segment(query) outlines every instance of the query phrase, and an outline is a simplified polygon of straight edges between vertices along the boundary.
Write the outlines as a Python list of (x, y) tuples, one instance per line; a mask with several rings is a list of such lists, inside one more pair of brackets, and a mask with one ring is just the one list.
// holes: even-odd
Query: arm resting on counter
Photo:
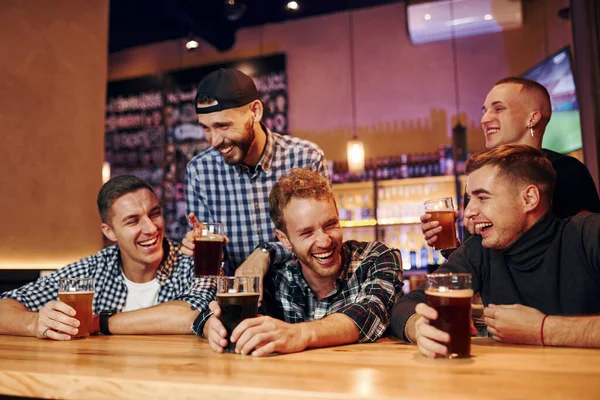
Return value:
[(200, 311), (192, 309), (188, 302), (180, 300), (173, 300), (158, 305), (143, 309), (114, 314), (109, 320), (109, 329), (112, 334), (190, 334), (192, 333), (191, 327), (194, 320), (198, 315)]
[(254, 356), (264, 356), (275, 352), (280, 353), (290, 353), (299, 352), (309, 348), (317, 348), (355, 343), (359, 341), (359, 331), (354, 321), (346, 315), (340, 313), (336, 313), (319, 320), (292, 324), (267, 316), (263, 316), (244, 320), (236, 327), (231, 336), (231, 341), (236, 343), (236, 352), (243, 354), (250, 354)]
[(8, 335), (27, 336), (34, 336), (33, 329), (37, 315), (37, 313), (30, 311), (21, 303), (13, 299), (2, 299), (0, 302), (0, 315), (2, 316), (0, 319), (0, 334)]
[(75, 310), (68, 305), (62, 302), (53, 300), (48, 302), (37, 312), (31, 311), (24, 305), (15, 299), (0, 299), (0, 334), (22, 336), (33, 336), (41, 339), (70, 340), (72, 335), (78, 333), (79, 322), (75, 317)]
[(360, 338), (360, 333), (355, 321), (347, 315), (342, 313), (334, 313), (322, 319), (299, 324), (304, 326), (307, 336), (307, 348), (320, 348), (346, 344), (357, 343)]
[(583, 316), (573, 317), (555, 316), (549, 315), (545, 322), (543, 332), (545, 345), (550, 346), (578, 347), (595, 348), (600, 348), (600, 316)]

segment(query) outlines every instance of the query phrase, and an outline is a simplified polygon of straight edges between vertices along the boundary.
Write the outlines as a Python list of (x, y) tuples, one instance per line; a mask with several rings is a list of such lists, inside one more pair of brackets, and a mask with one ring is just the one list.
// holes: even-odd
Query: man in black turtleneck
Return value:
[[(465, 241), (438, 270), (438, 272), (471, 272), (474, 292), (480, 293), (485, 306), (484, 315), (488, 331), (498, 341), (520, 344), (585, 347), (600, 347), (600, 214), (581, 214), (561, 221), (550, 212), (552, 195), (556, 175), (551, 164), (541, 151), (525, 145), (503, 145), (471, 157), (467, 163), (467, 194), (471, 199), (464, 214), (473, 220), (476, 234)], [(447, 354), (448, 334), (430, 326), (429, 321), (437, 318), (437, 312), (425, 304), (424, 285), (401, 298), (392, 309), (391, 333), (405, 340), (417, 343), (420, 351), (430, 357)]]

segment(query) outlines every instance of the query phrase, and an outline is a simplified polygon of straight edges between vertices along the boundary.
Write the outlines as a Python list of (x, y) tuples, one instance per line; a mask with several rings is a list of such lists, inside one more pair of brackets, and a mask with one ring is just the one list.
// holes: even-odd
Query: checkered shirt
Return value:
[[(105, 248), (96, 254), (77, 261), (35, 281), (13, 290), (1, 294), (0, 298), (10, 298), (18, 301), (31, 311), (37, 311), (51, 300), (58, 300), (58, 282), (60, 278), (95, 278), (95, 294), (93, 302), (94, 313), (98, 314), (102, 311), (122, 311), (127, 297), (127, 288), (124, 281), (122, 272), (120, 250), (116, 244)], [(158, 297), (158, 304), (173, 300), (182, 300), (188, 302), (193, 309), (203, 310), (207, 309), (208, 303), (215, 299), (215, 287), (210, 279), (195, 279), (193, 258), (179, 253), (181, 245), (165, 238), (163, 245), (168, 254), (165, 260), (159, 267), (156, 274), (156, 278), (160, 285)]]
[[(359, 342), (374, 342), (386, 332), (390, 322), (391, 309), (402, 293), (402, 268), (400, 252), (380, 242), (366, 242), (348, 241), (343, 244), (342, 252), (344, 268), (331, 293), (319, 301), (304, 279), (297, 259), (278, 265), (272, 265), (264, 280), (264, 297), (260, 312), (289, 323), (296, 323), (321, 319), (333, 313), (343, 313), (353, 320), (359, 331)], [(208, 310), (204, 310), (197, 318), (191, 329), (201, 337), (205, 322), (213, 314)]]
[(275, 229), (269, 215), (268, 195), (279, 178), (294, 168), (308, 168), (319, 172), (328, 179), (328, 170), (323, 151), (316, 145), (308, 141), (271, 132), (261, 124), (266, 133), (267, 139), (265, 148), (255, 170), (242, 165), (227, 165), (222, 155), (212, 147), (195, 157), (188, 163), (186, 175), (186, 200), (187, 212), (194, 212), (201, 222), (220, 222), (224, 224), (230, 243), (224, 247), (225, 261), (225, 275), (232, 275), (235, 270), (255, 249), (260, 242), (272, 243), (276, 253), (274, 262), (279, 263), (287, 261), (291, 258), (290, 254), (276, 238)]
[(298, 261), (295, 259), (279, 267), (273, 267), (265, 277), (263, 311), (267, 315), (284, 320), (289, 323), (296, 323), (321, 319), (333, 313), (343, 313), (352, 319), (358, 328), (361, 342), (371, 342), (380, 338), (389, 326), (391, 308), (401, 294), (402, 280), (402, 268), (400, 252), (380, 242), (366, 242), (348, 241), (343, 244), (342, 252), (344, 268), (331, 293), (321, 300), (317, 300), (304, 278)]

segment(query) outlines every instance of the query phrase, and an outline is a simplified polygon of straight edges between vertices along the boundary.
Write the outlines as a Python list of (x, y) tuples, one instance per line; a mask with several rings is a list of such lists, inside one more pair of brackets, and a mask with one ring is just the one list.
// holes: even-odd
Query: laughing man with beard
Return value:
[[(377, 340), (388, 330), (390, 309), (401, 293), (402, 271), (399, 251), (379, 242), (343, 241), (342, 230), (332, 189), (328, 181), (316, 172), (305, 169), (296, 169), (280, 179), (269, 195), (270, 213), (279, 240), (296, 255), (287, 263), (271, 265), (264, 279), (264, 297), (260, 317), (243, 320), (231, 334), (231, 339), (236, 345), (236, 352), (243, 355), (263, 356), (273, 353), (292, 353), (314, 348)], [(226, 331), (218, 317), (221, 312), (216, 302), (211, 302), (209, 311), (201, 313), (194, 324), (194, 330), (207, 339), (214, 350), (221, 353), (227, 344)]]
[[(264, 273), (270, 262), (278, 263), (288, 260), (291, 256), (276, 239), (275, 230), (269, 219), (268, 194), (279, 178), (294, 168), (308, 168), (328, 177), (327, 166), (323, 152), (319, 147), (308, 141), (272, 132), (262, 123), (263, 105), (259, 98), (259, 93), (252, 79), (240, 71), (232, 69), (220, 69), (205, 76), (198, 85), (196, 99), (196, 110), (199, 124), (204, 131), (211, 146), (188, 163), (186, 174), (186, 204), (188, 213), (193, 213), (200, 222), (219, 222), (224, 224), (230, 241), (224, 247), (225, 275), (232, 275), (245, 260), (244, 268), (257, 268)], [(193, 255), (194, 242), (192, 232), (188, 233), (183, 241), (185, 254)]]

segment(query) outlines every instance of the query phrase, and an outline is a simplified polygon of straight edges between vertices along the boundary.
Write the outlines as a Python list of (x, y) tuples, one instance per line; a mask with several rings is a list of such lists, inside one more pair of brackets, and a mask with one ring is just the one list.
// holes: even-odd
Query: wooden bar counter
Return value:
[(0, 336), (0, 394), (34, 397), (76, 399), (97, 398), (126, 398), (167, 399), (194, 398), (219, 399), (390, 399), (394, 398), (413, 399), (600, 399), (600, 350), (514, 346), (497, 343), (490, 339), (474, 338), (472, 348), (473, 358), (465, 360), (430, 360), (418, 354), (416, 347), (385, 339), (373, 344), (362, 344), (306, 351), (301, 353), (263, 358), (214, 353), (205, 341), (193, 336), (100, 336), (70, 342), (55, 342), (29, 338)]

